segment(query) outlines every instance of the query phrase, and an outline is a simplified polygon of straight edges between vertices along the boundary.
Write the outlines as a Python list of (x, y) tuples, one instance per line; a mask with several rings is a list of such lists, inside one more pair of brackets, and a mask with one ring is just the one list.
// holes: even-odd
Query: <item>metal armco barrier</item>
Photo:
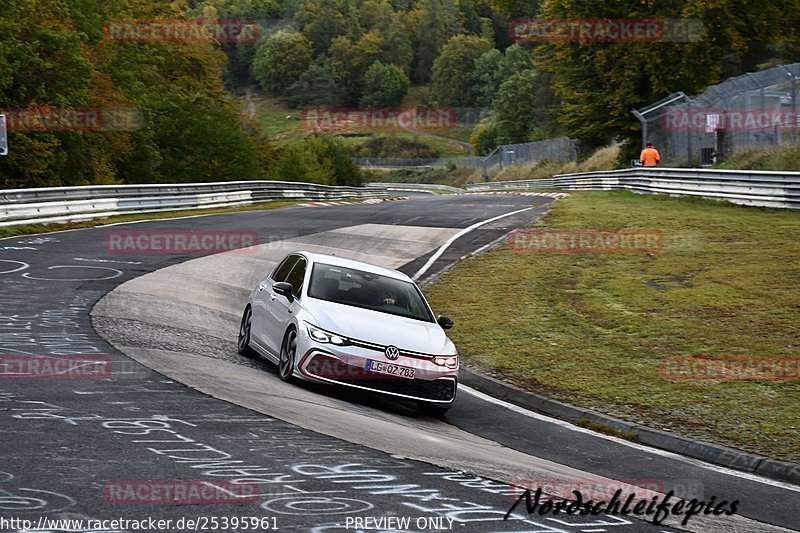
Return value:
[(384, 189), (394, 191), (431, 191), (458, 193), (465, 193), (464, 189), (445, 185), (437, 184), (404, 183), (380, 183), (374, 182), (365, 184), (369, 188), (373, 188)]
[(629, 190), (639, 193), (658, 193), (676, 196), (695, 196), (726, 201), (743, 205), (780, 208), (800, 209), (800, 172), (663, 168), (633, 168), (629, 169), (558, 175), (548, 179), (479, 183), (468, 185), (468, 192), (491, 191), (545, 189), (584, 190)]
[(39, 188), (33, 189), (10, 189), (0, 190), (0, 226), (85, 220), (124, 214), (240, 206), (281, 199), (316, 200), (338, 200), (350, 198), (372, 198), (389, 196), (388, 190), (377, 187), (355, 187), (329, 186), (296, 182), (264, 181), (238, 181), (186, 184), (122, 185)]

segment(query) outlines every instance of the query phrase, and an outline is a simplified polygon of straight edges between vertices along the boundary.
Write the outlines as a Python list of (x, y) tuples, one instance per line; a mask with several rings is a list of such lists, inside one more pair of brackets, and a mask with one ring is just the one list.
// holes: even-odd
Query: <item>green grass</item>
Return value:
[(438, 184), (464, 188), (469, 180), (476, 181), (481, 181), (480, 172), (473, 169), (463, 168), (448, 169), (444, 168), (409, 168), (405, 169), (367, 169), (368, 174), (367, 181), (372, 182), (411, 183)]
[(551, 178), (552, 176), (561, 174), (616, 169), (620, 146), (616, 144), (613, 144), (600, 148), (593, 153), (585, 160), (581, 162), (558, 162), (544, 161), (531, 165), (518, 165), (505, 168), (493, 176), (491, 181), (502, 181), (525, 180)]
[[(278, 144), (307, 133), (303, 128), (300, 111), (295, 109), (289, 109), (284, 99), (266, 97), (260, 93), (254, 91), (252, 99), (255, 106), (255, 118), (267, 136)], [(243, 112), (247, 105), (243, 103)]]
[(304, 201), (273, 201), (245, 206), (204, 209), (181, 210), (142, 214), (119, 215), (110, 217), (83, 221), (60, 223), (21, 225), (4, 227), (0, 227), (0, 238), (43, 233), (75, 229), (95, 227), (113, 223), (119, 223), (146, 220), (155, 220), (168, 218), (227, 213), (246, 211), (274, 209), (302, 203)]
[[(270, 97), (255, 89), (252, 93), (252, 101), (255, 107), (255, 119), (260, 125), (264, 133), (278, 146), (293, 139), (309, 134), (304, 128), (301, 110), (289, 108), (284, 98)], [(440, 157), (461, 156), (469, 155), (464, 148), (447, 140), (450, 139), (468, 142), (471, 129), (463, 127), (457, 127), (450, 129), (437, 129), (430, 132), (445, 139), (438, 139), (403, 131), (377, 132), (364, 131), (342, 132), (336, 136), (350, 146), (354, 147), (365, 141), (374, 133), (386, 133), (404, 138), (414, 139), (431, 147), (437, 151)], [(411, 107), (422, 104), (426, 99), (427, 86), (411, 87), (409, 95), (405, 99), (402, 107)], [(248, 108), (246, 97), (241, 97), (241, 109), (245, 114)]]
[(574, 192), (569, 199), (559, 200), (541, 227), (607, 229), (636, 228), (661, 230), (666, 245), (654, 254), (544, 254), (513, 252), (505, 245), (461, 263), (425, 290), (436, 311), (452, 315), (457, 323), (451, 334), (467, 365), (538, 393), (649, 426), (790, 461), (800, 461), (800, 381), (669, 381), (659, 375), (659, 362), (663, 357), (704, 355), (800, 358), (800, 250), (800, 212), (744, 207), (704, 200), (617, 192)]
[(729, 156), (722, 162), (714, 166), (717, 168), (729, 169), (774, 170), (800, 171), (800, 145), (796, 145), (770, 149), (760, 149), (756, 148), (746, 149), (735, 152)]

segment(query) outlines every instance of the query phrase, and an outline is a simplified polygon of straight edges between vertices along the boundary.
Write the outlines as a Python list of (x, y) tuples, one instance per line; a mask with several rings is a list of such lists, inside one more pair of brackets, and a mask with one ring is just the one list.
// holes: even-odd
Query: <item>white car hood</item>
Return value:
[(316, 325), (323, 329), (351, 338), (382, 345), (394, 345), (401, 349), (429, 354), (455, 355), (455, 347), (438, 324), (434, 322), (426, 322), (366, 309), (310, 298), (306, 305), (306, 309), (313, 317)]

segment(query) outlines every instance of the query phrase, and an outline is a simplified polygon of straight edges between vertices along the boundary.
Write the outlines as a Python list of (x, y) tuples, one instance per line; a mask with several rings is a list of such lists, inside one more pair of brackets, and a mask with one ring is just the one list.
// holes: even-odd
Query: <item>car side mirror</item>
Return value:
[(285, 297), (290, 303), (294, 301), (293, 288), (291, 284), (287, 282), (277, 282), (272, 285), (273, 291), (277, 294)]
[(450, 329), (454, 326), (454, 322), (453, 321), (450, 317), (443, 315), (439, 315), (437, 319), (437, 323), (443, 328), (441, 329)]

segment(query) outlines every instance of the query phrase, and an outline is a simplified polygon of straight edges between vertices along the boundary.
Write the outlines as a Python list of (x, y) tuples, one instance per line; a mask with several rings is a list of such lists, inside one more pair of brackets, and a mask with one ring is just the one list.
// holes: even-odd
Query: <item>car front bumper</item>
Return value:
[[(390, 361), (380, 351), (351, 346), (345, 347), (335, 347), (319, 344), (309, 339), (311, 345), (300, 359), (297, 368), (302, 378), (311, 381), (341, 385), (402, 398), (446, 405), (451, 404), (455, 399), (457, 391), (457, 377), (458, 367), (450, 368), (438, 365), (431, 360), (401, 355), (398, 359)], [(392, 364), (398, 367), (394, 369), (408, 375), (408, 369), (414, 369), (414, 378), (376, 372), (368, 369), (369, 361), (381, 363), (385, 368)]]

